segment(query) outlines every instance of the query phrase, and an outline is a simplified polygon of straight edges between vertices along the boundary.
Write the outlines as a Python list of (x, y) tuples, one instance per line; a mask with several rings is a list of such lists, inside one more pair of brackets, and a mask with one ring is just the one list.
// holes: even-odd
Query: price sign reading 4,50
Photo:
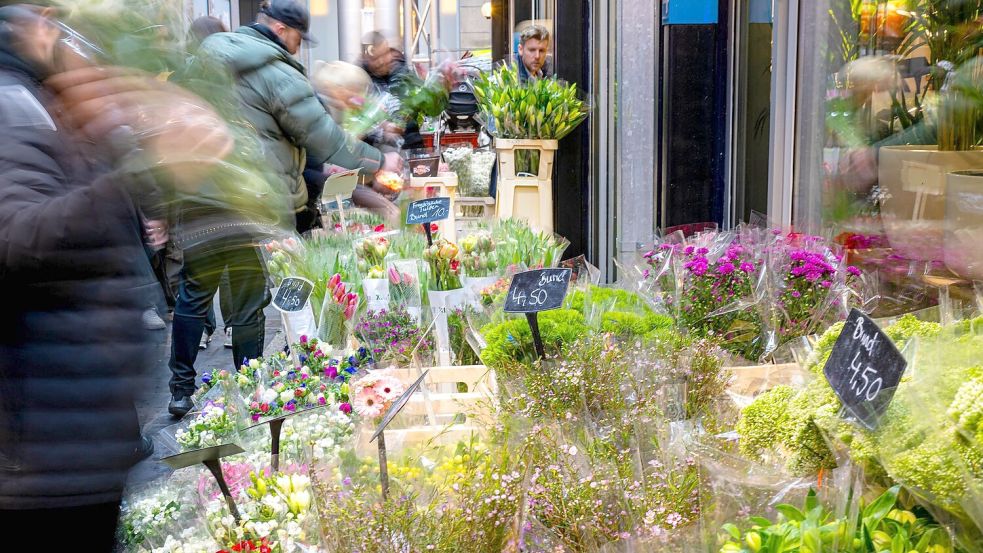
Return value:
[(541, 311), (556, 309), (562, 306), (568, 289), (572, 274), (571, 270), (567, 268), (553, 268), (527, 271), (514, 275), (505, 302), (504, 311), (511, 313), (524, 313), (527, 317), (537, 354), (541, 357), (545, 356), (544, 345), (539, 331), (537, 313)]
[(305, 279), (297, 277), (288, 277), (283, 279), (273, 300), (274, 307), (283, 312), (290, 313), (302, 310), (306, 305), (313, 291), (313, 284), (309, 281)]
[(851, 413), (868, 429), (874, 429), (892, 399), (896, 388), (907, 366), (906, 361), (891, 341), (877, 326), (874, 322), (855, 308), (851, 313), (840, 335), (824, 368), (824, 374), (846, 409)]

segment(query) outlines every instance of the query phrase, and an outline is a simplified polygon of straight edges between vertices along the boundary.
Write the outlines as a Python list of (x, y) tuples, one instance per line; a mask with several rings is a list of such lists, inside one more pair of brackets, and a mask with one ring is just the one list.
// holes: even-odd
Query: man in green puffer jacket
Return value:
[[(189, 83), (215, 87), (230, 84), (236, 101), (217, 106), (224, 115), (254, 132), (262, 151), (262, 169), (275, 193), (268, 201), (274, 211), (278, 206), (277, 193), (287, 198), (295, 214), (306, 207), (307, 191), (303, 173), (308, 157), (318, 164), (329, 163), (352, 169), (361, 169), (370, 175), (380, 170), (401, 171), (402, 160), (397, 153), (386, 155), (350, 136), (338, 127), (317, 98), (301, 64), (293, 58), (308, 35), (310, 17), (307, 8), (297, 0), (269, 0), (262, 5), (256, 23), (232, 33), (215, 33), (204, 40), (186, 72)], [(195, 363), (207, 313), (223, 272), (228, 272), (233, 302), (232, 324), (233, 365), (261, 356), (265, 343), (265, 317), (262, 310), (270, 302), (261, 255), (248, 234), (223, 237), (213, 233), (209, 239), (184, 249), (184, 265), (173, 319), (169, 413), (181, 418), (194, 406), (191, 397), (197, 388)], [(200, 198), (186, 198), (181, 209), (182, 220), (195, 219), (201, 227)]]
[(295, 0), (271, 0), (262, 4), (256, 23), (243, 27), (232, 33), (219, 33), (209, 36), (201, 45), (199, 56), (231, 71), (243, 116), (254, 126), (263, 144), (268, 171), (279, 176), (292, 197), (295, 212), (305, 207), (308, 195), (302, 174), (308, 158), (318, 164), (328, 163), (351, 169), (359, 168), (370, 175), (382, 170), (401, 171), (402, 161), (398, 153), (385, 154), (349, 135), (335, 123), (318, 99), (302, 65), (294, 58), (303, 40), (310, 40), (309, 27), (310, 15), (305, 5)]

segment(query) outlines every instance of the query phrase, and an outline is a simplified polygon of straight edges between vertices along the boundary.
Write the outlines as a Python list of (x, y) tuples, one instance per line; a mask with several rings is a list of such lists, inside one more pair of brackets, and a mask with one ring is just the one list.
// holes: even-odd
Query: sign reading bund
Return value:
[(530, 329), (537, 354), (541, 359), (545, 357), (545, 350), (538, 324), (538, 312), (560, 308), (566, 296), (572, 274), (572, 270), (568, 268), (547, 268), (527, 271), (514, 275), (505, 301), (504, 311), (510, 313), (525, 313)]
[(824, 368), (824, 374), (846, 409), (868, 429), (873, 430), (890, 403), (907, 365), (906, 361), (891, 341), (872, 320), (858, 310), (853, 308)]

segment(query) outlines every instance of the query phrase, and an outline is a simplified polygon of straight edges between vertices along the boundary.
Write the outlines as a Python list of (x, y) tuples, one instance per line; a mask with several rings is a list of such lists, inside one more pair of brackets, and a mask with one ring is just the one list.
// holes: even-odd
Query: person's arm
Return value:
[(309, 160), (317, 164), (329, 163), (352, 169), (358, 168), (371, 175), (382, 168), (384, 161), (382, 152), (349, 135), (336, 124), (319, 101), (310, 83), (292, 68), (286, 67), (281, 71), (288, 72), (289, 79), (283, 79), (286, 85), (272, 94), (271, 111), (281, 128), (297, 145), (306, 149)]
[(123, 185), (129, 175), (120, 172), (104, 175), (89, 183), (71, 183), (45, 142), (38, 140), (37, 129), (11, 127), (0, 136), (0, 275), (33, 278), (66, 278), (77, 270), (77, 264), (91, 263), (92, 252), (104, 250), (106, 236), (118, 235), (120, 226), (125, 225), (138, 232), (130, 202)]

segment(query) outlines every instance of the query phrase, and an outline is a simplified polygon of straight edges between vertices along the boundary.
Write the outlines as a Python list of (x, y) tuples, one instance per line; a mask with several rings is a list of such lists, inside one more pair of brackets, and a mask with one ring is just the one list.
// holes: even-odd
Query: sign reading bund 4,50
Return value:
[(893, 397), (896, 388), (907, 366), (906, 361), (891, 341), (872, 320), (859, 311), (852, 310), (824, 368), (826, 378), (846, 408), (868, 429), (874, 429)]
[(532, 313), (549, 310), (556, 309), (562, 306), (571, 279), (572, 271), (567, 268), (554, 268), (527, 271), (514, 275), (504, 306), (504, 311), (512, 313)]

